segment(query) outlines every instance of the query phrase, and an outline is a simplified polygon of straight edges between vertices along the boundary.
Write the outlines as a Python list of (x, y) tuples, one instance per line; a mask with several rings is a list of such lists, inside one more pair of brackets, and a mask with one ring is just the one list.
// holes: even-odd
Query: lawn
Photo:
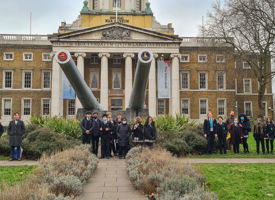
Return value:
[(220, 200), (275, 200), (275, 164), (198, 164), (197, 166), (202, 173), (206, 176), (207, 180), (208, 189), (213, 192), (217, 194)]
[(24, 180), (29, 176), (36, 167), (37, 166), (21, 166), (19, 167), (0, 167), (0, 190), (5, 185), (11, 186)]
[(274, 154), (267, 154), (263, 155), (261, 149), (261, 145), (260, 148), (260, 153), (261, 154), (257, 155), (256, 150), (256, 142), (254, 138), (252, 133), (251, 132), (248, 141), (249, 149), (250, 153), (248, 154), (244, 154), (243, 147), (242, 143), (241, 145), (240, 143), (240, 154), (234, 154), (233, 151), (233, 144), (232, 146), (232, 150), (226, 154), (219, 154), (219, 150), (218, 149), (217, 153), (210, 155), (191, 155), (187, 157), (192, 158), (275, 158), (275, 151)]
[(9, 157), (5, 156), (1, 156), (0, 154), (0, 161), (3, 160), (9, 160)]

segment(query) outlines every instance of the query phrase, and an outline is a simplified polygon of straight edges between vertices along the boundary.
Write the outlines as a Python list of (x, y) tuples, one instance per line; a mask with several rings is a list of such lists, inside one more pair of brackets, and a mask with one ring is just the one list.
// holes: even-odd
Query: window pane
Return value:
[(199, 79), (200, 83), (200, 89), (206, 89), (206, 73), (200, 73), (200, 77), (199, 75), (200, 81)]
[(244, 80), (244, 85), (245, 89), (244, 87), (244, 93), (250, 93), (251, 91), (251, 86), (250, 88), (251, 84), (250, 80)]
[(250, 102), (246, 102), (248, 103), (245, 103), (245, 114), (250, 117), (252, 116), (252, 106)]
[(164, 115), (165, 113), (165, 101), (163, 100), (158, 100), (158, 115)]
[(189, 87), (189, 79), (188, 75), (190, 74), (186, 73), (182, 73), (182, 89), (188, 89)]
[(207, 100), (203, 99), (204, 100), (200, 100), (200, 114), (202, 115), (206, 115), (207, 113)]
[(182, 114), (187, 115), (189, 115), (189, 100), (182, 100)]
[(98, 72), (91, 72), (91, 88), (94, 89), (98, 89)]
[(5, 72), (5, 88), (11, 88), (12, 86), (12, 72)]
[(75, 100), (68, 100), (68, 115), (75, 115)]
[[(120, 9), (121, 5), (121, 0), (113, 0), (113, 7), (117, 7), (115, 6), (119, 7)], [(118, 5), (116, 5), (116, 4), (117, 4)]]
[(29, 99), (24, 99), (23, 102), (23, 107), (24, 105), (23, 110), (23, 115), (30, 115), (31, 113), (30, 114), (31, 110), (31, 100)]
[(122, 106), (122, 99), (112, 99), (111, 102), (111, 106)]
[(96, 10), (98, 6), (98, 0), (94, 0), (93, 3), (93, 9)]
[(31, 72), (25, 72), (24, 75), (24, 88), (31, 88)]
[(91, 64), (98, 64), (99, 63), (99, 59), (98, 55), (94, 54), (93, 54), (91, 58)]
[(114, 89), (121, 89), (121, 73), (119, 72), (114, 72), (113, 75), (114, 76), (113, 79), (114, 83), (113, 81)]
[(136, 0), (136, 7), (138, 11), (141, 11), (141, 0)]
[(4, 99), (4, 103), (3, 101), (4, 105), (4, 115), (11, 115), (11, 99)]
[(218, 100), (218, 115), (225, 115), (225, 100)]
[(218, 89), (224, 89), (224, 80), (225, 82), (224, 78), (224, 74), (223, 73), (219, 73), (218, 76), (217, 80), (218, 78)]
[(43, 99), (42, 106), (42, 114), (45, 115), (49, 115), (50, 113), (50, 100), (48, 99)]
[(50, 88), (50, 80), (51, 82), (50, 72), (44, 72), (43, 75), (43, 88)]

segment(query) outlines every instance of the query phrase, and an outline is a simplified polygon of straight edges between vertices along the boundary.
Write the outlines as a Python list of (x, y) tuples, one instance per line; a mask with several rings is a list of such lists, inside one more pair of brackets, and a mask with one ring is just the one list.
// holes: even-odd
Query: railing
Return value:
[(225, 43), (225, 40), (223, 38), (219, 38), (203, 37), (184, 37), (183, 36), (182, 43)]
[(34, 35), (18, 34), (0, 34), (0, 41), (47, 41), (49, 40), (49, 36), (47, 35)]

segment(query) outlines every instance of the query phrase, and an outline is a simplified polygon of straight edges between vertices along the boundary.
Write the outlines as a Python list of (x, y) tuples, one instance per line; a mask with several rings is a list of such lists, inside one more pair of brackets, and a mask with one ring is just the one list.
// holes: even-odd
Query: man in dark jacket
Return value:
[(244, 153), (249, 153), (248, 144), (247, 142), (249, 135), (250, 130), (251, 132), (250, 123), (246, 115), (242, 114), (239, 117), (239, 123), (242, 129), (243, 139), (243, 143)]
[(127, 119), (123, 117), (122, 124), (118, 126), (117, 131), (118, 140), (119, 148), (119, 158), (122, 159), (122, 157), (125, 158), (128, 152), (129, 146), (129, 140), (131, 132), (131, 128), (130, 127), (127, 123)]
[(8, 132), (9, 138), (9, 143), (11, 151), (10, 152), (10, 160), (11, 162), (14, 158), (13, 157), (13, 153), (16, 147), (17, 150), (17, 160), (20, 161), (21, 159), (21, 151), (22, 141), (22, 137), (25, 132), (25, 126), (23, 121), (19, 120), (19, 113), (15, 113), (13, 116), (14, 120), (12, 120), (9, 124), (7, 132)]
[(102, 123), (98, 118), (98, 114), (96, 111), (94, 114), (94, 118), (92, 124), (92, 151), (97, 157), (98, 153), (98, 147), (99, 141), (100, 131), (102, 131)]
[(82, 131), (82, 143), (85, 144), (89, 144), (91, 143), (91, 139), (92, 123), (92, 118), (91, 120), (92, 113), (88, 111), (87, 113), (86, 111), (86, 116), (82, 121), (81, 125)]
[(220, 154), (224, 153), (224, 154), (228, 153), (226, 151), (226, 140), (228, 131), (227, 126), (227, 124), (223, 122), (223, 118), (220, 116), (218, 119), (217, 128), (217, 132), (219, 144)]
[(103, 121), (101, 129), (101, 159), (107, 158), (108, 159), (109, 159), (111, 155), (110, 154), (110, 143), (112, 128), (111, 122), (109, 122), (106, 114), (102, 116)]
[(213, 119), (213, 116), (211, 112), (210, 111), (207, 115), (207, 119), (205, 119), (203, 127), (204, 132), (204, 136), (207, 140), (207, 154), (212, 154), (214, 146), (215, 136), (217, 132), (216, 127), (217, 129), (217, 123), (215, 119)]
[(261, 153), (260, 152), (260, 143), (262, 148), (262, 153), (265, 154), (265, 145), (264, 141), (265, 135), (265, 127), (263, 123), (262, 124), (261, 119), (258, 119), (257, 122), (258, 123), (254, 125), (254, 134), (253, 134), (255, 141), (256, 139), (256, 144), (257, 154)]

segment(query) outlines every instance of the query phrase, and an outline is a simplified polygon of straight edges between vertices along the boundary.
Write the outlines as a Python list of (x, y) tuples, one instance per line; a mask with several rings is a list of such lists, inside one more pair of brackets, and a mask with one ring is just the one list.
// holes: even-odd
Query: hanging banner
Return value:
[(169, 63), (168, 63), (164, 61), (158, 61), (158, 98), (161, 99), (170, 99), (170, 70)]
[(75, 99), (75, 92), (67, 78), (63, 72), (62, 75), (62, 79), (63, 85), (62, 98), (65, 99)]

